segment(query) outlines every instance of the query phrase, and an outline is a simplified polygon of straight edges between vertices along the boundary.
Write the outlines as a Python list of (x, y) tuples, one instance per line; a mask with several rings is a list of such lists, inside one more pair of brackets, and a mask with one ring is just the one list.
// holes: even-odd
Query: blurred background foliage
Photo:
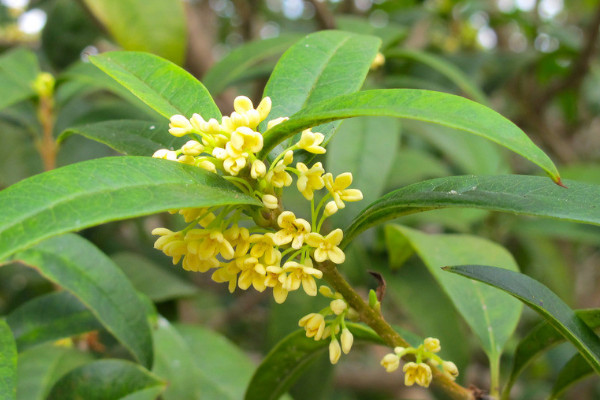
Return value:
[[(598, 53), (600, 6), (597, 1), (529, 0), (308, 0), (0, 0), (0, 57), (20, 47), (35, 51), (40, 67), (56, 76), (54, 137), (69, 127), (111, 119), (162, 119), (87, 62), (87, 55), (119, 48), (153, 52), (183, 66), (206, 84), (225, 114), (231, 112), (232, 99), (241, 93), (259, 101), (267, 78), (280, 55), (300, 36), (318, 30), (335, 28), (381, 36), (386, 63), (370, 74), (365, 87), (430, 89), (463, 95), (488, 105), (516, 123), (559, 164), (562, 177), (600, 184), (600, 60)], [(296, 329), (299, 317), (318, 308), (322, 301), (291, 294), (285, 305), (275, 305), (267, 293), (238, 292), (233, 296), (204, 275), (186, 273), (153, 248), (152, 227), (181, 227), (182, 221), (168, 214), (114, 223), (82, 231), (82, 235), (108, 254), (171, 323), (203, 325), (235, 342), (255, 363), (284, 336)], [(365, 193), (365, 202), (350, 205), (333, 223), (344, 226), (372, 200), (393, 189), (429, 178), (466, 174), (538, 173), (531, 165), (488, 142), (441, 127), (374, 117), (344, 123), (321, 159), (333, 173), (352, 170), (356, 186)], [(406, 217), (397, 222), (430, 233), (460, 233), (485, 237), (510, 249), (522, 271), (546, 284), (573, 308), (600, 307), (600, 228), (475, 210), (449, 209)], [(399, 256), (387, 247), (383, 228), (366, 232), (351, 248), (342, 272), (365, 293), (378, 284), (367, 271), (382, 273), (389, 289), (383, 304), (387, 320), (418, 335), (440, 337), (448, 357), (461, 368), (460, 381), (487, 388), (487, 361), (474, 338), (418, 257), (412, 255), (400, 269), (393, 261)], [(433, 398), (437, 393), (403, 387), (400, 374), (385, 374), (377, 364), (386, 349), (366, 347), (349, 355), (334, 371), (325, 358), (318, 361), (290, 392), (295, 399), (350, 399)], [(37, 149), (41, 128), (35, 113), (35, 99), (26, 99), (0, 111), (0, 189), (45, 169)], [(569, 345), (561, 345), (546, 353), (525, 371), (514, 392), (514, 399), (546, 399), (557, 373), (575, 352)], [(13, 265), (0, 268), (0, 313), (7, 315), (35, 296), (53, 291), (53, 286), (30, 269)], [(57, 166), (117, 154), (104, 145), (73, 134), (59, 146)], [(582, 381), (563, 396), (570, 399), (600, 399), (600, 383), (596, 377)], [(508, 344), (507, 355), (540, 318), (526, 309), (517, 334)], [(101, 331), (99, 337), (83, 336), (78, 343), (102, 354), (113, 342)], [(286, 198), (292, 208), (305, 206), (301, 198)], [(0, 70), (8, 74), (13, 66), (0, 61)], [(204, 348), (198, 354), (207, 355), (212, 349)]]

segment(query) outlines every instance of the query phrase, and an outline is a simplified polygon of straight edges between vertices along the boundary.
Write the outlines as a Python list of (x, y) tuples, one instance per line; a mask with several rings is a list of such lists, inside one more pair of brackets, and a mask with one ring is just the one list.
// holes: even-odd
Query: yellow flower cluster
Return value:
[[(195, 166), (221, 175), (247, 194), (261, 201), (265, 208), (259, 210), (250, 206), (199, 208), (177, 210), (190, 225), (185, 229), (175, 232), (165, 228), (154, 229), (151, 234), (159, 236), (154, 246), (173, 259), (175, 265), (181, 260), (183, 268), (190, 271), (205, 272), (213, 270), (211, 278), (217, 282), (227, 282), (232, 293), (237, 287), (246, 291), (250, 286), (261, 292), (271, 287), (277, 303), (285, 302), (289, 292), (302, 288), (309, 295), (314, 296), (318, 293), (316, 279), (322, 278), (322, 272), (313, 266), (313, 261), (322, 262), (328, 260), (339, 265), (345, 261), (344, 252), (338, 247), (343, 237), (342, 230), (336, 229), (323, 236), (320, 232), (324, 220), (345, 206), (344, 202), (362, 200), (362, 192), (348, 188), (352, 182), (352, 175), (346, 172), (334, 178), (319, 161), (310, 167), (299, 161), (293, 168), (294, 150), (303, 150), (317, 155), (327, 152), (322, 146), (324, 135), (307, 129), (302, 132), (300, 140), (283, 151), (269, 163), (266, 159), (259, 159), (258, 155), (263, 148), (263, 136), (258, 130), (259, 124), (267, 119), (271, 109), (271, 100), (266, 96), (255, 109), (251, 99), (241, 96), (234, 100), (234, 112), (220, 121), (214, 119), (204, 120), (198, 113), (191, 116), (175, 115), (170, 118), (169, 132), (176, 137), (190, 136), (189, 140), (179, 150), (160, 149), (152, 156)], [(310, 222), (284, 209), (281, 203), (282, 188), (291, 186), (293, 182), (292, 174), (297, 176), (297, 189), (312, 204)], [(322, 196), (319, 204), (315, 208), (315, 192), (325, 188), (327, 192)], [(278, 118), (267, 122), (268, 129), (283, 122), (288, 118)], [(341, 335), (347, 338), (349, 333)]]
[(396, 347), (393, 353), (386, 354), (381, 361), (381, 365), (385, 368), (387, 372), (393, 372), (399, 368), (400, 359), (404, 356), (410, 354), (415, 357), (416, 362), (412, 361), (404, 364), (403, 370), (405, 377), (404, 381), (406, 386), (411, 386), (415, 383), (420, 386), (424, 387), (428, 387), (432, 380), (432, 367), (440, 367), (443, 373), (453, 380), (458, 376), (458, 370), (454, 362), (442, 360), (437, 354), (441, 349), (440, 340), (430, 337), (425, 339), (423, 344), (416, 348), (412, 347), (405, 348), (403, 347)]
[[(353, 344), (353, 335), (346, 326), (345, 319), (357, 319), (357, 315), (355, 310), (349, 307), (347, 303), (338, 292), (334, 293), (326, 286), (321, 286), (319, 292), (324, 296), (332, 299), (330, 305), (317, 313), (311, 313), (300, 319), (299, 326), (305, 329), (307, 337), (312, 338), (316, 341), (323, 340), (330, 338), (329, 353), (331, 363), (336, 364), (339, 360), (342, 353), (349, 354)], [(333, 319), (327, 319), (325, 318), (332, 315)], [(339, 334), (340, 339), (336, 338)]]

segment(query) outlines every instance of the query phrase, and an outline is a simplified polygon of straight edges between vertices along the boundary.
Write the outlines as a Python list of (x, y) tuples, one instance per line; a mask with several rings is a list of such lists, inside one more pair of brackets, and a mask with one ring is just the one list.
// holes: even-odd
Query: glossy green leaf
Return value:
[(199, 289), (190, 282), (178, 277), (175, 273), (167, 271), (167, 269), (177, 268), (173, 266), (162, 267), (150, 260), (135, 253), (127, 252), (116, 253), (110, 258), (120, 267), (136, 289), (147, 296), (154, 302), (159, 302), (174, 299), (192, 296), (198, 293)]
[(541, 167), (556, 181), (560, 180), (556, 167), (547, 155), (533, 143), (521, 129), (498, 113), (482, 105), (465, 98), (444, 93), (411, 89), (378, 89), (343, 95), (316, 103), (307, 104), (287, 121), (277, 125), (265, 132), (263, 154), (267, 154), (274, 146), (306, 128), (332, 121), (360, 116), (387, 116), (424, 121), (439, 124), (480, 136), (499, 144), (521, 155)]
[(215, 96), (219, 94), (229, 86), (245, 76), (250, 69), (263, 61), (273, 57), (279, 56), (295, 42), (301, 37), (295, 34), (285, 34), (278, 37), (255, 41), (244, 44), (234, 49), (222, 59), (210, 68), (202, 80), (207, 89)]
[(444, 270), (480, 281), (503, 290), (520, 300), (542, 316), (551, 325), (576, 347), (579, 352), (595, 370), (600, 373), (600, 338), (557, 296), (542, 284), (524, 274), (493, 267), (480, 265), (464, 265), (452, 267), (445, 267)]
[(204, 119), (215, 118), (220, 120), (221, 116), (220, 112), (206, 88), (189, 73), (176, 65), (155, 55), (138, 52), (110, 52), (90, 57), (91, 62), (126, 88), (145, 103), (163, 116), (169, 118), (177, 113), (190, 118), (193, 113), (199, 113)]
[(0, 398), (8, 400), (13, 400), (16, 398), (17, 378), (17, 350), (16, 343), (10, 328), (4, 319), (0, 319)]
[(51, 344), (45, 344), (30, 349), (20, 354), (18, 361), (17, 400), (45, 400), (50, 390), (56, 381), (70, 371), (93, 360), (92, 356), (88, 353), (81, 352), (75, 349)]
[(101, 324), (116, 338), (145, 366), (151, 366), (153, 358), (151, 333), (146, 317), (146, 308), (134, 288), (117, 266), (95, 246), (78, 235), (71, 234), (49, 239), (32, 248), (16, 254), (15, 259), (37, 269), (43, 276), (66, 289), (87, 306)]
[(513, 175), (503, 176), (458, 176), (434, 179), (410, 185), (389, 193), (367, 207), (354, 220), (350, 227), (345, 230), (344, 246), (361, 232), (377, 224), (406, 215), (436, 209), (450, 207), (466, 207), (553, 218), (596, 225), (600, 225), (600, 207), (597, 207), (597, 200), (600, 196), (600, 186), (570, 181), (566, 181), (568, 189), (555, 185), (547, 179), (542, 177)]
[[(320, 354), (328, 348), (329, 340), (316, 341), (311, 338), (307, 338), (304, 330), (298, 330), (281, 340), (269, 353), (257, 369), (246, 391), (245, 400), (275, 400), (285, 393), (289, 388)], [(355, 341), (367, 341), (373, 343), (382, 344), (381, 339), (371, 330), (361, 325), (346, 323), (354, 336)]]
[(18, 48), (5, 53), (0, 56), (0, 109), (28, 98), (35, 94), (32, 84), (39, 73), (39, 67), (36, 55), (32, 52), (23, 48)]
[(187, 42), (186, 20), (183, 2), (176, 0), (154, 0), (150, 2), (143, 0), (83, 0), (87, 7), (106, 28), (118, 44), (127, 50), (146, 51), (168, 59), (177, 64), (182, 64), (184, 60)]
[(404, 49), (396, 48), (385, 53), (386, 58), (399, 58), (413, 60), (426, 65), (435, 70), (446, 77), (458, 87), (462, 90), (462, 92), (473, 100), (485, 105), (488, 105), (487, 97), (471, 80), (468, 76), (463, 73), (460, 69), (448, 61), (445, 60), (428, 52), (416, 50)]
[[(264, 96), (269, 96), (273, 104), (269, 120), (281, 117), (288, 117), (306, 107), (342, 94), (355, 92), (361, 87), (381, 43), (378, 38), (339, 31), (320, 31), (306, 36), (286, 51), (277, 64), (265, 88)], [(285, 135), (269, 142), (265, 135), (265, 147), (262, 154), (267, 154), (276, 145), (300, 130)], [(339, 125), (339, 121), (317, 129), (329, 138)], [(263, 123), (263, 128), (267, 125)]]
[(89, 400), (122, 399), (129, 395), (140, 391), (159, 386), (163, 387), (167, 384), (149, 371), (138, 365), (128, 361), (116, 360), (102, 360), (84, 365), (73, 370), (61, 378), (54, 386), (48, 396), (48, 400), (75, 400), (84, 399)]
[(32, 346), (42, 343), (68, 337), (103, 328), (94, 316), (77, 298), (67, 291), (60, 291), (36, 297), (20, 306), (9, 314), (6, 319), (14, 333), (19, 352), (23, 351)]
[[(444, 273), (440, 268), (449, 264), (484, 263), (512, 270), (519, 270), (511, 254), (504, 248), (492, 242), (475, 236), (450, 234), (428, 235), (409, 228), (397, 225), (387, 225), (386, 230), (386, 237), (397, 241), (403, 238), (408, 244), (403, 246), (404, 259), (408, 245), (421, 258), (430, 272), (480, 341), (493, 366), (497, 363), (505, 344), (516, 328), (522, 308), (519, 302), (502, 292), (473, 281), (467, 282), (459, 277)], [(389, 247), (388, 252), (394, 252), (396, 247)]]
[[(519, 343), (516, 348), (513, 359), (512, 369), (507, 383), (504, 390), (508, 394), (520, 374), (535, 357), (555, 345), (564, 341), (565, 339), (554, 327), (547, 322), (543, 321), (532, 329)], [(592, 329), (600, 328), (600, 309), (587, 309), (585, 310), (576, 310), (575, 313), (582, 321)]]
[(198, 168), (170, 161), (144, 157), (111, 157), (87, 161), (61, 168), (28, 178), (0, 192), (0, 244), (0, 260), (39, 241), (49, 237), (110, 221), (135, 217), (179, 208), (215, 206), (230, 204), (244, 204), (259, 205), (259, 202), (241, 193), (232, 185), (217, 175)]
[(160, 123), (150, 121), (130, 120), (115, 120), (113, 121), (105, 121), (72, 127), (62, 132), (57, 140), (60, 143), (72, 135), (77, 134), (104, 144), (125, 155), (142, 156), (151, 156), (156, 150), (165, 148), (172, 150), (178, 149), (186, 142), (186, 138), (178, 138), (168, 133), (168, 124), (164, 122)]
[[(400, 125), (396, 119), (377, 117), (364, 117), (342, 124), (339, 130), (339, 134), (332, 140), (327, 148), (326, 159), (327, 171), (335, 175), (351, 171), (353, 175), (352, 187), (362, 190), (364, 204), (368, 204), (374, 201), (382, 194), (400, 143)], [(339, 216), (348, 219), (345, 223), (363, 207), (359, 204), (348, 203), (346, 211)]]
[(158, 328), (154, 332), (154, 342), (156, 359), (153, 372), (168, 381), (168, 386), (162, 396), (164, 400), (178, 400), (182, 399), (191, 400), (213, 399), (232, 400), (237, 399), (230, 396), (228, 391), (211, 380), (197, 364), (195, 358), (203, 356), (194, 354), (189, 345), (169, 322), (163, 318), (159, 318)]
[(587, 377), (594, 374), (594, 370), (581, 354), (576, 354), (566, 363), (554, 381), (554, 384), (549, 399), (556, 399), (563, 394), (564, 391), (574, 384)]
[(255, 370), (256, 366), (243, 351), (217, 332), (198, 326), (178, 324), (175, 327), (180, 336), (184, 339), (191, 352), (195, 364), (205, 377), (216, 386), (231, 399), (242, 399), (245, 391)]

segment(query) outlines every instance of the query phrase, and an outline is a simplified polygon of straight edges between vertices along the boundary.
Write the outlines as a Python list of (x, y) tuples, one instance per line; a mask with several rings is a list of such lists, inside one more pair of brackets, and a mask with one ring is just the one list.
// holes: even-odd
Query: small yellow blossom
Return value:
[(412, 386), (415, 382), (420, 386), (424, 387), (428, 387), (431, 382), (432, 378), (432, 371), (430, 366), (424, 363), (409, 362), (404, 365), (403, 370), (405, 374), (405, 386)]
[(330, 302), (330, 307), (334, 313), (335, 315), (339, 315), (343, 313), (347, 308), (347, 303), (342, 299), (336, 299)]
[(304, 243), (306, 235), (310, 233), (311, 229), (310, 225), (306, 220), (295, 217), (294, 213), (288, 211), (284, 211), (279, 216), (277, 220), (278, 224), (282, 229), (275, 233), (273, 239), (275, 244), (279, 246), (292, 242), (291, 246), (295, 249), (300, 249)]
[(338, 208), (335, 201), (328, 201), (325, 207), (324, 214), (327, 218), (328, 217), (334, 214), (338, 211)]
[(311, 296), (316, 296), (317, 292), (317, 286), (314, 278), (321, 279), (323, 274), (320, 270), (313, 268), (312, 261), (308, 258), (307, 258), (304, 265), (294, 261), (287, 261), (283, 266), (283, 271), (288, 274), (284, 279), (282, 287), (289, 291), (297, 290), (301, 284), (306, 293)]
[(231, 245), (234, 249), (234, 258), (241, 257), (247, 254), (250, 247), (250, 234), (248, 229), (244, 227), (240, 227), (236, 224), (229, 228), (223, 233), (224, 237)]
[(177, 137), (181, 137), (187, 134), (192, 132), (193, 130), (192, 124), (190, 122), (185, 116), (181, 115), (173, 115), (170, 119), (169, 129), (169, 133)]
[(251, 176), (253, 179), (257, 179), (265, 176), (266, 172), (266, 167), (264, 163), (260, 160), (256, 160), (252, 163), (251, 170)]
[(439, 339), (429, 337), (424, 340), (424, 346), (427, 351), (435, 353), (439, 352), (441, 349), (440, 343)]
[(187, 245), (181, 232), (174, 232), (166, 228), (157, 228), (152, 231), (152, 235), (157, 235), (161, 236), (155, 241), (154, 247), (157, 249), (162, 251), (166, 255), (173, 258), (173, 264), (177, 264), (183, 255), (187, 254)]
[(221, 231), (217, 229), (208, 230), (204, 229), (192, 229), (186, 233), (185, 239), (188, 244), (188, 251), (193, 254), (197, 254), (204, 259), (209, 259), (215, 257), (220, 254), (224, 258), (228, 260), (232, 259), (234, 256), (234, 252), (233, 247), (225, 237)]
[(266, 271), (267, 273), (265, 281), (265, 286), (273, 288), (273, 294), (275, 301), (279, 304), (283, 303), (286, 299), (288, 294), (288, 290), (284, 287), (283, 283), (285, 279), (285, 274), (283, 270), (280, 266), (275, 265), (271, 265), (266, 267)]
[(313, 165), (310, 169), (303, 163), (299, 162), (296, 167), (300, 173), (297, 180), (297, 188), (307, 200), (312, 200), (314, 196), (314, 191), (317, 190), (322, 189), (325, 185), (322, 177), (324, 170), (321, 163), (319, 162)]
[(302, 132), (301, 138), (297, 145), (298, 148), (302, 149), (314, 154), (322, 154), (326, 153), (326, 149), (320, 146), (319, 146), (324, 140), (324, 134), (316, 132), (312, 132), (311, 129), (307, 129)]
[(330, 360), (331, 364), (336, 364), (339, 360), (341, 356), (341, 348), (339, 342), (334, 336), (330, 343), (329, 348), (329, 352)]
[(400, 357), (393, 353), (387, 353), (383, 358), (380, 363), (386, 370), (386, 372), (390, 373), (393, 372), (398, 369), (400, 360)]
[(269, 194), (266, 194), (262, 196), (262, 202), (265, 207), (269, 209), (277, 209), (279, 205), (278, 200), (278, 198), (274, 196)]
[(219, 261), (214, 257), (210, 257), (206, 258), (199, 254), (195, 253), (188, 252), (183, 259), (182, 266), (185, 270), (196, 272), (206, 272), (212, 268), (217, 268), (219, 265)]
[(322, 262), (328, 259), (337, 264), (342, 264), (345, 260), (345, 254), (338, 246), (341, 242), (343, 238), (343, 234), (342, 230), (338, 228), (331, 232), (325, 237), (317, 233), (311, 233), (306, 236), (305, 240), (308, 245), (315, 248), (314, 259), (318, 262)]
[(286, 172), (286, 167), (293, 162), (293, 151), (289, 150), (284, 156), (282, 160), (278, 161), (274, 168), (269, 171), (265, 178), (272, 186), (280, 188), (290, 186), (292, 182), (292, 178), (289, 173)]
[(237, 285), (237, 281), (240, 270), (235, 261), (233, 261), (226, 263), (221, 263), (220, 268), (216, 269), (213, 273), (211, 277), (212, 280), (218, 283), (228, 282), (228, 289), (230, 293), (234, 292)]
[(250, 256), (257, 258), (263, 257), (263, 260), (269, 265), (274, 265), (278, 263), (281, 259), (281, 253), (275, 248), (274, 237), (274, 233), (265, 233), (264, 235), (260, 234), (255, 234), (250, 236), (249, 240), (253, 245), (250, 251)]
[(299, 322), (299, 326), (305, 328), (307, 337), (314, 337), (315, 341), (321, 340), (325, 329), (325, 322), (324, 318), (322, 314), (315, 313), (311, 313), (301, 318)]
[(258, 132), (256, 132), (246, 126), (241, 126), (236, 129), (232, 134), (230, 144), (238, 153), (245, 152), (257, 153), (262, 149), (263, 145), (263, 139), (262, 135)]
[(193, 157), (200, 155), (204, 150), (204, 146), (199, 142), (195, 140), (190, 140), (183, 145), (181, 149), (184, 155), (191, 156), (195, 156)]
[(245, 257), (237, 260), (236, 259), (238, 267), (243, 271), (240, 274), (238, 281), (238, 285), (241, 289), (246, 290), (252, 285), (257, 291), (261, 292), (266, 289), (265, 281), (267, 272), (265, 266), (254, 257)]
[(196, 160), (195, 159), (193, 156), (185, 155), (180, 155), (178, 159), (177, 160), (179, 163), (191, 165), (195, 165)]
[(375, 70), (379, 68), (384, 65), (385, 61), (385, 56), (380, 52), (378, 52), (375, 57), (370, 67), (370, 70)]
[(196, 161), (195, 165), (198, 167), (214, 173), (216, 173), (216, 168), (215, 164), (211, 161), (205, 158), (200, 158), (202, 159), (196, 159)]
[(449, 375), (453, 381), (459, 374), (459, 372), (456, 365), (453, 362), (449, 361), (445, 361), (442, 363), (442, 367), (445, 373)]
[(357, 189), (346, 189), (352, 182), (352, 174), (348, 172), (349, 173), (344, 173), (337, 176), (334, 181), (331, 173), (326, 173), (323, 177), (325, 185), (330, 193), (333, 197), (336, 204), (339, 209), (343, 209), (345, 206), (344, 201), (350, 201), (350, 202), (362, 200), (363, 196), (361, 191)]
[(209, 224), (217, 217), (212, 213), (207, 213), (207, 208), (185, 208), (179, 210), (179, 214), (183, 216), (186, 223), (189, 223), (197, 219), (203, 215), (202, 219), (198, 221), (198, 224), (203, 227), (205, 227)]
[(165, 159), (173, 161), (177, 161), (177, 154), (175, 151), (171, 151), (166, 149), (159, 149), (154, 153), (152, 157), (154, 158)]
[(270, 129), (279, 124), (288, 120), (289, 120), (289, 117), (279, 117), (268, 122), (267, 127), (267, 129)]
[(341, 340), (341, 344), (342, 350), (345, 354), (349, 353), (352, 347), (353, 343), (353, 336), (351, 332), (346, 328), (345, 327), (342, 331), (340, 339)]

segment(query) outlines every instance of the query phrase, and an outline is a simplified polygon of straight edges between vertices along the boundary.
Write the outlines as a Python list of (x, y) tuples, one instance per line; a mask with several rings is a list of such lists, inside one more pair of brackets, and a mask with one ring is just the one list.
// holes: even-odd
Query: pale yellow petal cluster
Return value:
[(415, 382), (420, 386), (424, 387), (428, 387), (430, 385), (432, 378), (432, 371), (430, 366), (424, 363), (409, 362), (404, 365), (403, 370), (405, 374), (405, 380), (404, 382), (406, 386), (412, 386)]
[(352, 173), (343, 173), (337, 176), (334, 181), (332, 174), (328, 173), (323, 176), (326, 188), (332, 196), (338, 208), (342, 210), (345, 206), (344, 201), (348, 201), (350, 202), (362, 200), (363, 196), (361, 191), (357, 189), (346, 189), (352, 184)]
[(305, 239), (308, 245), (315, 248), (314, 255), (315, 261), (322, 262), (329, 259), (334, 263), (339, 264), (343, 263), (345, 260), (345, 254), (338, 246), (341, 242), (343, 238), (343, 234), (342, 230), (338, 228), (331, 232), (325, 237), (318, 233), (309, 233)]
[(295, 165), (300, 174), (297, 180), (297, 188), (307, 200), (312, 200), (314, 196), (314, 191), (322, 189), (325, 184), (322, 177), (324, 170), (321, 163), (319, 161), (309, 169), (304, 163), (299, 162)]
[(319, 146), (324, 140), (324, 134), (316, 132), (312, 132), (310, 128), (302, 132), (301, 138), (297, 145), (298, 148), (309, 152), (315, 154), (322, 154), (326, 153), (326, 148)]
[(299, 322), (299, 326), (305, 328), (307, 337), (313, 337), (315, 341), (321, 340), (325, 329), (325, 320), (322, 314), (315, 313), (311, 313), (301, 318)]
[(311, 231), (311, 226), (305, 219), (297, 218), (291, 211), (284, 211), (278, 216), (277, 223), (281, 229), (277, 232), (275, 234), (273, 238), (274, 242), (279, 246), (291, 243), (292, 248), (296, 249), (300, 249), (304, 243), (306, 237)]

